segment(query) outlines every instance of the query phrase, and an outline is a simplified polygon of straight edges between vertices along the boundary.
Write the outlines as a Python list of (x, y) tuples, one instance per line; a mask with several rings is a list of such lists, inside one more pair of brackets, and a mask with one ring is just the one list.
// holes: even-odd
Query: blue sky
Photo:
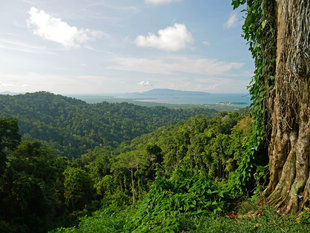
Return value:
[(23, 92), (46, 91), (62, 94), (102, 94), (144, 91), (156, 88), (166, 88), (182, 90), (203, 91), (214, 93), (245, 93), (253, 71), (253, 63), (245, 41), (241, 36), (242, 32), (241, 28), (243, 20), (240, 10), (233, 11), (229, 0), (11, 0), (2, 2), (0, 9), (1, 18), (0, 23), (0, 91)]

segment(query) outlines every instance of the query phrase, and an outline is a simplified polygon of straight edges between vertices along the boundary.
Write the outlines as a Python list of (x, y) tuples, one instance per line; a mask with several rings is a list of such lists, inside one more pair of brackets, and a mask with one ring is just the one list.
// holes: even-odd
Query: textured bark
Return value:
[(309, 166), (310, 146), (310, 50), (310, 0), (277, 0), (277, 52), (275, 85), (269, 100), (269, 108), (271, 113), (272, 125), (272, 130), (269, 149), (270, 171), (270, 179), (269, 184), (264, 192), (267, 204), (273, 205), (278, 208), (284, 213), (289, 213), (296, 212), (309, 202), (310, 186)]

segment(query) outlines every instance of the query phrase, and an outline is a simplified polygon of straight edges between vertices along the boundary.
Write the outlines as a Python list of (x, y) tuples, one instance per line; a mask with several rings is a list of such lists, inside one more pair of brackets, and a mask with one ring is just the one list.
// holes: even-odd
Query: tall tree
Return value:
[(256, 69), (250, 89), (253, 101), (252, 112), (256, 121), (256, 127), (254, 131), (258, 135), (257, 140), (261, 142), (264, 135), (269, 143), (268, 149), (270, 178), (269, 183), (264, 192), (266, 203), (280, 209), (284, 213), (296, 212), (310, 201), (310, 181), (309, 168), (310, 162), (309, 158), (310, 154), (310, 29), (310, 0), (231, 0), (235, 8), (242, 4), (247, 3), (247, 16), (243, 27), (245, 39), (249, 41), (250, 49), (255, 60)]
[(310, 29), (310, 0), (277, 0), (276, 13), (277, 21), (276, 66), (275, 85), (269, 99), (269, 107), (271, 112), (272, 128), (269, 150), (270, 170), (270, 181), (268, 186), (264, 193), (268, 203), (280, 208), (285, 212), (295, 212), (302, 207), (305, 203), (310, 201), (310, 179), (309, 172), (310, 140)]

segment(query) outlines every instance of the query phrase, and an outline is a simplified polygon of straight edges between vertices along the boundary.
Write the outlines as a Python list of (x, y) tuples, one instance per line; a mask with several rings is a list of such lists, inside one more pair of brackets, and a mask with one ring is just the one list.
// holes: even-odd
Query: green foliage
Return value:
[(243, 216), (242, 215), (235, 219), (231, 219), (223, 216), (215, 215), (208, 217), (204, 217), (200, 218), (192, 219), (193, 230), (187, 232), (198, 232), (223, 233), (227, 232), (236, 233), (242, 232), (269, 233), (279, 233), (284, 232), (297, 233), (310, 232), (310, 226), (306, 224), (296, 224), (294, 217), (281, 216), (277, 216), (275, 210), (264, 207), (261, 211), (262, 215), (257, 216), (253, 215)]
[(263, 191), (267, 184), (267, 177), (269, 173), (268, 172), (269, 164), (268, 164), (264, 166), (257, 166), (256, 171), (254, 175), (254, 178), (256, 182), (257, 186), (255, 192), (255, 194), (261, 194), (262, 190)]
[(61, 179), (63, 170), (66, 165), (66, 161), (56, 156), (53, 150), (37, 141), (25, 141), (20, 144), (17, 149), (9, 154), (6, 166), (0, 180), (0, 201), (1, 209), (0, 211), (1, 227), (8, 227), (9, 230), (1, 232), (45, 232), (57, 225), (58, 212), (64, 207), (61, 203), (62, 183)]
[(235, 9), (241, 5), (247, 3), (246, 13), (246, 16), (244, 24), (242, 28), (244, 32), (244, 38), (248, 41), (249, 47), (255, 62), (255, 71), (249, 89), (252, 101), (251, 112), (254, 117), (254, 131), (257, 131), (257, 139), (258, 143), (262, 142), (269, 132), (268, 123), (269, 117), (268, 106), (267, 102), (274, 85), (276, 47), (276, 27), (275, 2), (271, 2), (264, 0), (232, 0), (232, 4)]
[(104, 102), (96, 104), (88, 104), (80, 100), (44, 92), (28, 93), (24, 95), (8, 96), (4, 95), (0, 95), (0, 115), (6, 117), (13, 117), (18, 119), (21, 133), (26, 140), (39, 139), (49, 142), (53, 147), (57, 148), (59, 153), (70, 158), (77, 157), (95, 147), (111, 146), (115, 147), (122, 142), (130, 140), (136, 137), (154, 130), (161, 126), (174, 124), (178, 122), (199, 114), (205, 114), (210, 115), (217, 112), (214, 110), (203, 108), (179, 109), (170, 109), (163, 107), (143, 107), (126, 103), (119, 103), (115, 104)]
[(128, 209), (124, 210), (119, 207), (115, 205), (110, 206), (102, 209), (93, 213), (92, 216), (87, 217), (87, 216), (81, 218), (78, 226), (70, 228), (59, 228), (55, 230), (51, 231), (51, 233), (86, 233), (90, 232), (95, 233), (100, 233), (123, 232), (127, 232), (125, 229), (125, 225), (132, 215), (132, 210)]
[(5, 169), (7, 158), (7, 150), (11, 150), (17, 147), (18, 144), (20, 143), (21, 137), (18, 132), (18, 126), (17, 121), (16, 119), (8, 118), (4, 118), (0, 117), (0, 175), (2, 174), (4, 169)]
[(18, 128), (17, 119), (7, 118), (0, 117), (0, 148), (1, 152), (6, 148), (10, 149), (14, 149), (20, 142), (21, 138), (19, 134), (18, 133)]
[[(77, 223), (76, 219), (81, 219), (80, 224), (85, 224), (89, 221), (103, 221), (99, 212), (96, 218), (82, 218), (103, 205), (103, 209), (111, 205), (120, 208), (143, 200), (135, 219), (129, 218), (122, 230), (111, 219), (104, 225), (98, 228), (118, 231), (146, 231), (152, 227), (154, 231), (167, 231), (171, 230), (192, 229), (192, 222), (187, 219), (214, 213), (218, 213), (228, 207), (232, 196), (225, 181), (243, 160), (242, 153), (251, 133), (251, 119), (241, 120), (242, 116), (238, 112), (230, 113), (224, 112), (212, 118), (201, 115), (191, 118), (186, 122), (181, 122), (174, 126), (165, 126), (153, 132), (136, 138), (129, 143), (125, 142), (116, 148), (106, 147), (97, 147), (71, 162), (55, 155), (55, 151), (38, 141), (25, 141), (14, 151), (10, 153), (7, 172), (3, 179), (3, 191), (10, 182), (14, 182), (13, 188), (2, 195), (7, 196), (12, 194), (16, 195), (4, 204), (27, 210), (28, 215), (33, 219), (37, 218), (41, 221), (36, 229), (31, 225), (33, 220), (27, 220), (24, 228), (26, 233), (32, 230), (50, 229), (60, 224), (64, 226)], [(11, 223), (22, 227), (20, 220), (5, 218), (2, 227), (9, 227)], [(39, 200), (37, 208), (30, 208), (33, 202), (32, 196)], [(42, 212), (39, 218), (37, 210), (42, 210), (44, 205), (50, 212)], [(58, 229), (73, 232), (80, 229), (81, 225), (77, 228)], [(21, 201), (18, 207), (12, 204), (16, 199)], [(9, 181), (10, 174), (16, 174)], [(15, 173), (9, 173), (13, 167)], [(116, 221), (124, 222), (120, 218)], [(16, 215), (13, 211), (11, 217)], [(25, 220), (24, 216), (19, 219)]]
[[(129, 143), (123, 143), (114, 150), (102, 148), (98, 148), (85, 154), (79, 159), (73, 160), (73, 167), (83, 169), (89, 176), (96, 191), (97, 198), (100, 198), (104, 208), (112, 204), (121, 207), (143, 200), (136, 214), (128, 220), (128, 224), (124, 227), (123, 232), (160, 231), (165, 232), (169, 231), (188, 230), (192, 229), (192, 220), (187, 220), (196, 217), (220, 212), (229, 207), (229, 203), (234, 196), (230, 193), (229, 185), (225, 181), (242, 161), (242, 151), (246, 146), (251, 133), (251, 119), (247, 116), (244, 120), (237, 112), (233, 113), (222, 113), (210, 119), (202, 115), (191, 118), (186, 122), (172, 126), (162, 127), (152, 133), (136, 138)], [(84, 218), (84, 222), (92, 222), (91, 218)]]
[(211, 180), (202, 172), (195, 174), (185, 169), (179, 170), (178, 168), (169, 179), (161, 177), (157, 177), (148, 195), (144, 200), (138, 211), (133, 223), (129, 227), (131, 232), (178, 232), (181, 230), (187, 230), (182, 223), (185, 217), (197, 216), (220, 212), (229, 206), (229, 195), (224, 191), (220, 185)]
[(274, 84), (276, 49), (276, 28), (275, 1), (271, 2), (266, 0), (232, 0), (232, 4), (235, 9), (246, 3), (247, 7), (244, 11), (246, 15), (245, 21), (243, 26), (244, 38), (248, 41), (249, 47), (255, 62), (255, 71), (250, 84), (249, 89), (251, 96), (252, 104), (250, 109), (254, 120), (252, 133), (248, 141), (238, 168), (233, 175), (230, 182), (232, 191), (236, 193), (240, 196), (253, 189), (253, 182), (261, 180), (258, 176), (264, 176), (261, 171), (255, 171), (261, 166), (266, 166), (268, 160), (267, 153), (267, 141), (270, 134), (270, 115), (268, 101), (271, 97)]
[[(304, 223), (296, 224), (296, 216), (286, 217), (288, 216), (278, 216), (275, 210), (265, 207), (259, 209), (260, 215), (256, 215), (250, 210), (244, 214), (236, 213), (237, 218), (224, 217), (224, 216), (212, 214), (197, 216), (187, 216), (183, 214), (179, 214), (176, 216), (172, 214), (164, 221), (160, 222), (152, 229), (144, 231), (147, 232), (176, 232), (203, 233), (207, 232), (214, 233), (223, 233), (228, 232), (237, 233), (241, 232), (270, 233), (279, 233), (283, 232), (302, 233), (310, 231), (310, 224)], [(103, 232), (144, 232), (139, 229), (136, 231), (132, 228), (130, 228), (130, 222), (134, 220), (134, 215), (135, 209), (126, 209), (124, 210), (113, 206), (101, 210), (94, 213), (93, 216), (82, 218), (79, 226), (72, 228), (58, 228), (50, 233), (70, 233)], [(162, 226), (164, 222), (172, 222), (177, 221), (179, 226), (178, 231), (172, 230), (176, 228)]]
[(305, 210), (299, 213), (297, 219), (296, 217), (296, 222), (300, 224), (310, 224), (310, 210), (309, 208), (305, 208)]
[(212, 180), (228, 178), (231, 174), (241, 162), (242, 152), (245, 148), (251, 131), (251, 120), (248, 119), (238, 123), (241, 117), (238, 113), (222, 113), (219, 115), (210, 119), (200, 114), (184, 123), (180, 123), (174, 126), (163, 127), (150, 134), (141, 136), (128, 143), (124, 143), (111, 152), (101, 148), (93, 150), (74, 161), (74, 166), (81, 167), (89, 173), (97, 193), (107, 203), (113, 202), (110, 197), (114, 195), (120, 198), (120, 203), (130, 199), (134, 202), (143, 198), (150, 189), (156, 175), (170, 177), (176, 167), (182, 168), (186, 168), (195, 173), (199, 173), (202, 169)]
[(92, 199), (92, 196), (94, 192), (92, 189), (93, 187), (91, 179), (89, 175), (84, 170), (80, 168), (68, 167), (64, 172), (64, 196), (66, 200), (66, 203), (72, 210), (81, 209)]

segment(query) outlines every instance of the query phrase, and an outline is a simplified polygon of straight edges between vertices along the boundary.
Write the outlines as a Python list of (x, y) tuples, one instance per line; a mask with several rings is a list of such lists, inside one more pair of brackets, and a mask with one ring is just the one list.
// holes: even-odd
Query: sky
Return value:
[(26, 92), (45, 91), (61, 94), (101, 94), (139, 92), (160, 88), (217, 93), (246, 93), (254, 68), (248, 46), (242, 36), (243, 16), (240, 9), (233, 11), (230, 0), (8, 0), (1, 0), (0, 13), (0, 92)]

